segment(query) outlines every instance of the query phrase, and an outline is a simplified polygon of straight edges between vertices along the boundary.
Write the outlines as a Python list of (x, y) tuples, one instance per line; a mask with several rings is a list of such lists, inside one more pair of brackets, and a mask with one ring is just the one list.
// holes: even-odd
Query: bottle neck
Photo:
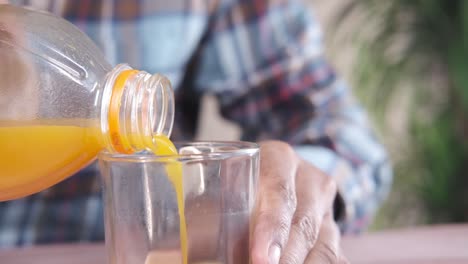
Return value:
[(109, 151), (117, 153), (127, 154), (156, 149), (154, 138), (159, 135), (170, 136), (174, 119), (174, 100), (173, 91), (169, 80), (165, 77), (158, 74), (152, 75), (146, 72), (135, 70), (124, 64), (117, 66), (109, 72), (106, 78), (103, 91), (100, 123), (106, 146)]

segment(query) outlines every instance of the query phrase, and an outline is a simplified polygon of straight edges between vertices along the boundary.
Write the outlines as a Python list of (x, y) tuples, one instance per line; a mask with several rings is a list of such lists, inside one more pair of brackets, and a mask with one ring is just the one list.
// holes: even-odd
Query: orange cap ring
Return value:
[(111, 140), (112, 145), (117, 152), (124, 154), (129, 154), (133, 153), (131, 145), (125, 137), (123, 137), (120, 131), (120, 112), (122, 101), (123, 92), (127, 81), (129, 78), (139, 72), (136, 70), (123, 70), (117, 77), (114, 84), (110, 101), (108, 116), (109, 133)]

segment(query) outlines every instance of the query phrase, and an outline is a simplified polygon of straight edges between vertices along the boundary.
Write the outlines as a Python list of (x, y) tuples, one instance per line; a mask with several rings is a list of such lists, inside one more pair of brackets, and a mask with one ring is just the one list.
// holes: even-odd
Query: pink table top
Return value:
[[(468, 264), (468, 225), (448, 225), (444, 226), (424, 227), (400, 230), (394, 230), (372, 233), (354, 237), (344, 237), (343, 242), (343, 248), (351, 263), (366, 264), (460, 264)], [(105, 251), (102, 244), (68, 244), (62, 245), (42, 246), (27, 248), (0, 251), (0, 263), (4, 264), (84, 264), (100, 264), (105, 263)]]

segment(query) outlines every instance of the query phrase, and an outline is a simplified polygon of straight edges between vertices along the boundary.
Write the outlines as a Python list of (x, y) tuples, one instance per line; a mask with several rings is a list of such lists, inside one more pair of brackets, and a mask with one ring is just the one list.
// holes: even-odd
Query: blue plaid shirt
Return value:
[[(125, 62), (139, 69), (168, 76), (176, 89), (177, 116), (173, 137), (177, 139), (192, 139), (196, 128), (200, 96), (207, 93), (213, 94), (219, 99), (221, 111), (224, 117), (237, 123), (242, 128), (244, 140), (278, 139), (291, 143), (304, 159), (311, 162), (337, 180), (341, 197), (344, 201), (344, 217), (340, 221), (343, 232), (355, 232), (365, 227), (390, 188), (392, 176), (386, 152), (374, 136), (363, 109), (354, 100), (348, 87), (336, 75), (324, 58), (319, 25), (304, 4), (297, 0), (266, 1), (262, 0), (121, 0), (117, 1), (93, 0), (33, 1), (9, 1), (19, 5), (30, 5), (60, 15), (76, 25), (96, 42), (111, 63)], [(99, 181), (94, 165), (65, 181), (41, 193), (18, 200), (0, 203), (0, 247), (59, 242), (103, 241), (104, 233)]]

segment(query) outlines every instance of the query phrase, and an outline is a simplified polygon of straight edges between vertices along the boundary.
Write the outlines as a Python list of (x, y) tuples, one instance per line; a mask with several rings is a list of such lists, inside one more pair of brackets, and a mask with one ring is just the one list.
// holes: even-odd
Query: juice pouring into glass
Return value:
[[(0, 74), (0, 201), (15, 199), (41, 191), (67, 178), (93, 161), (99, 151), (106, 149), (110, 152), (128, 154), (144, 151), (152, 151), (157, 155), (178, 154), (169, 138), (172, 128), (174, 112), (174, 102), (172, 89), (168, 80), (160, 75), (134, 70), (127, 65), (111, 66), (91, 40), (73, 25), (60, 18), (44, 12), (39, 12), (9, 5), (0, 5), (0, 60), (2, 64)], [(169, 176), (177, 193), (180, 215), (181, 227), (185, 226), (182, 184), (180, 178), (181, 168), (177, 166), (167, 168)], [(185, 231), (181, 230), (181, 249), (185, 252)]]

